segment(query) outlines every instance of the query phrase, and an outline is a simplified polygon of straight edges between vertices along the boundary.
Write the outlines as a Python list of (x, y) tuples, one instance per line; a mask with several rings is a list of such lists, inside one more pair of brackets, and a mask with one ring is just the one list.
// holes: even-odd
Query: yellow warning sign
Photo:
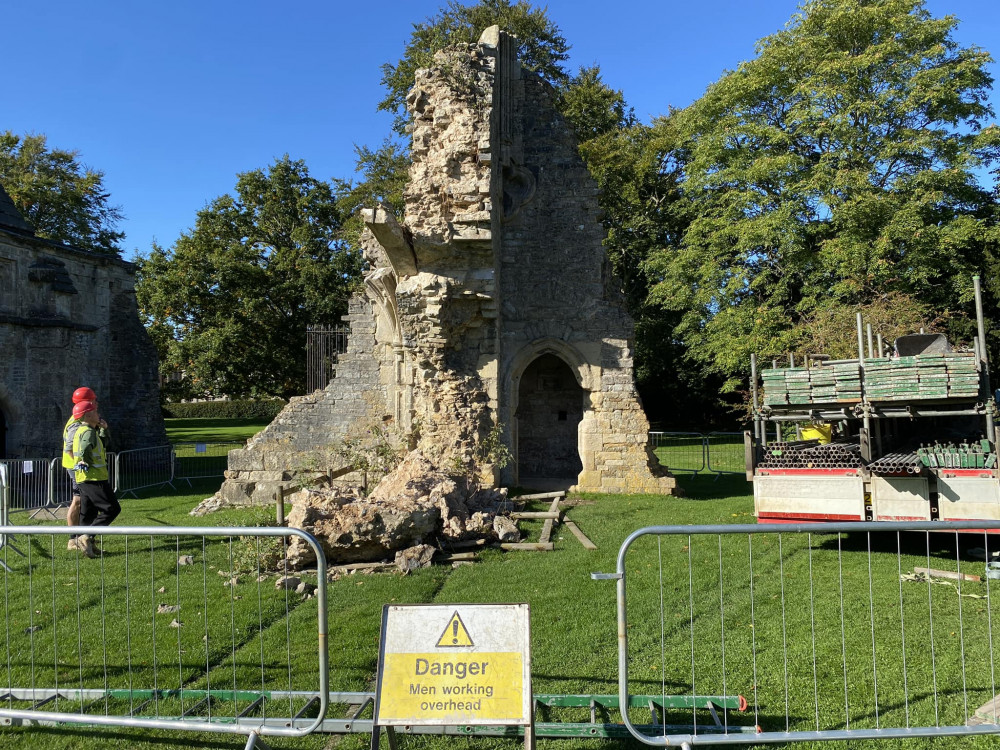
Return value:
[(386, 723), (400, 719), (408, 722), (419, 716), (424, 722), (462, 724), (474, 717), (481, 721), (516, 721), (523, 716), (523, 662), (521, 653), (490, 653), (464, 654), (457, 652), (445, 653), (387, 654), (384, 665), (380, 720)]
[(379, 726), (528, 725), (531, 720), (530, 608), (525, 604), (440, 604), (436, 605), (388, 605), (384, 607), (374, 721)]
[(472, 640), (457, 610), (456, 610), (452, 616), (446, 628), (435, 646), (440, 647), (470, 647), (475, 645)]

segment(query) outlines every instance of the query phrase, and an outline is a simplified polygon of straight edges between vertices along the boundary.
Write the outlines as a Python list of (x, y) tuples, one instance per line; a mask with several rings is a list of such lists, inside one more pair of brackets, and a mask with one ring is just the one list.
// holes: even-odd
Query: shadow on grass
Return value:
[(753, 492), (751, 483), (747, 482), (744, 474), (725, 474), (721, 475), (705, 474), (694, 475), (679, 473), (675, 476), (686, 497), (690, 499), (701, 500), (730, 499), (736, 496), (752, 496)]
[(31, 740), (25, 742), (24, 747), (28, 747), (37, 741), (40, 745), (43, 737), (55, 742), (60, 738), (74, 737), (84, 741), (101, 741), (105, 743), (127, 743), (128, 748), (147, 745), (171, 748), (218, 748), (222, 750), (238, 747), (245, 747), (246, 736), (228, 734), (224, 737), (181, 731), (171, 734), (164, 732), (164, 736), (155, 736), (151, 732), (163, 730), (134, 729), (106, 727), (80, 728), (65, 728), (31, 727), (26, 729), (11, 730), (11, 737), (16, 736), (15, 731), (30, 733)]
[(848, 532), (842, 534), (839, 541), (835, 532), (816, 546), (821, 549), (848, 552), (868, 552), (880, 555), (928, 556), (935, 559), (955, 561), (959, 559), (972, 562), (985, 563), (982, 559), (971, 555), (970, 550), (974, 548), (986, 549), (988, 555), (1000, 551), (1000, 539), (996, 535), (970, 532), (960, 533), (942, 528), (942, 531), (926, 532), (922, 531)]

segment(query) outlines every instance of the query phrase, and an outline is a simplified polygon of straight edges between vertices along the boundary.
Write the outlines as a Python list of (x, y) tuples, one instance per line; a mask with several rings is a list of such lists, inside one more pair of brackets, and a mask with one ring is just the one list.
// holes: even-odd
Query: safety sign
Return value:
[(528, 604), (451, 604), (447, 605), (386, 605), (383, 610), (379, 665), (376, 690), (375, 724), (381, 726), (420, 725), (530, 725), (531, 693), (530, 668), (530, 610)]

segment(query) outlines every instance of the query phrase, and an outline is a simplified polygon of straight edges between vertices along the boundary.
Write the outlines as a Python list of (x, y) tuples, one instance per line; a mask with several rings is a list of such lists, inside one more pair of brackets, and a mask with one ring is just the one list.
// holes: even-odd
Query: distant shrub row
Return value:
[(273, 420), (287, 403), (280, 399), (270, 399), (268, 400), (242, 400), (214, 401), (183, 403), (167, 403), (163, 405), (164, 416), (170, 418), (199, 418)]

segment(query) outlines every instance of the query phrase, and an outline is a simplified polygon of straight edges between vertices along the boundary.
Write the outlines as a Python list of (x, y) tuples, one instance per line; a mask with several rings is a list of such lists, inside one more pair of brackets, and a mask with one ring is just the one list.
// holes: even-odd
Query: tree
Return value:
[(356, 247), (363, 227), (358, 209), (382, 203), (393, 211), (398, 217), (402, 217), (404, 208), (403, 192), (408, 181), (408, 171), (410, 162), (408, 150), (395, 141), (386, 139), (377, 150), (364, 146), (356, 146), (356, 170), (363, 178), (359, 180), (333, 180), (340, 213), (345, 216), (342, 237)]
[(116, 255), (120, 253), (119, 243), (126, 236), (115, 228), (123, 218), (120, 207), (109, 204), (110, 196), (104, 186), (104, 173), (85, 166), (80, 162), (80, 152), (48, 148), (46, 135), (16, 135), (10, 131), (0, 132), (0, 182), (22, 215), (34, 228), (38, 236), (55, 240), (94, 252)]
[(1000, 129), (983, 124), (993, 114), (985, 99), (992, 82), (986, 68), (992, 58), (979, 48), (960, 48), (952, 38), (955, 17), (931, 18), (921, 0), (810, 0), (783, 30), (758, 42), (757, 57), (725, 75), (679, 117), (687, 155), (681, 189), (697, 211), (678, 244), (654, 254), (647, 265), (657, 281), (650, 300), (683, 314), (675, 333), (704, 369), (724, 375), (732, 389), (745, 374), (750, 351), (768, 356), (793, 349), (802, 340), (804, 322), (828, 307), (870, 305), (889, 295), (904, 295), (940, 312), (969, 306), (972, 273), (980, 268), (992, 196), (977, 183), (976, 170), (990, 165), (1000, 155)]
[(620, 131), (637, 123), (633, 109), (627, 105), (622, 91), (611, 88), (603, 81), (599, 65), (581, 67), (577, 75), (559, 89), (559, 108), (564, 117), (570, 122), (579, 140), (583, 144), (601, 136)]
[(481, 0), (470, 7), (455, 0), (450, 0), (436, 15), (416, 24), (401, 58), (395, 64), (387, 63), (382, 66), (382, 83), (387, 92), (378, 109), (396, 113), (395, 130), (402, 135), (405, 131), (408, 120), (405, 109), (406, 95), (413, 85), (416, 69), (432, 66), (434, 53), (447, 46), (463, 43), (475, 43), (486, 28), (497, 25), (517, 38), (517, 51), (521, 64), (556, 85), (564, 83), (569, 79), (561, 64), (568, 58), (569, 46), (556, 25), (549, 19), (545, 8), (535, 7), (525, 0)]
[(161, 348), (161, 370), (166, 373), (182, 370), (194, 396), (292, 396), (305, 392), (305, 332), (308, 324), (336, 325), (347, 308), (347, 302), (360, 270), (360, 257), (336, 238), (342, 221), (330, 185), (311, 177), (304, 162), (284, 156), (265, 170), (255, 170), (238, 175), (235, 194), (220, 196), (199, 213), (193, 231), (183, 234), (169, 251), (155, 245), (148, 256), (139, 259), (137, 297), (151, 334)]

